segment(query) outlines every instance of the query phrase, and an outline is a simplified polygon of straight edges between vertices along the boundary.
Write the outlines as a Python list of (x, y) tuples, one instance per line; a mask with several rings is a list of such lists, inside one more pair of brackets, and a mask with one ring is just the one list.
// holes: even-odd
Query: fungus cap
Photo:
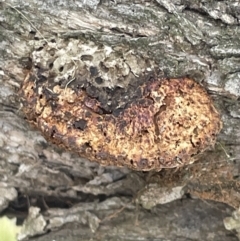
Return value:
[(63, 88), (57, 83), (50, 85), (47, 80), (43, 81), (36, 81), (36, 75), (30, 73), (24, 81), (21, 90), (24, 111), (28, 120), (36, 126), (48, 140), (71, 151), (77, 152), (81, 156), (104, 165), (126, 166), (133, 169), (146, 171), (164, 168), (172, 168), (182, 166), (193, 162), (198, 154), (213, 146), (216, 140), (216, 136), (220, 132), (222, 125), (219, 114), (215, 108), (211, 99), (203, 88), (196, 82), (188, 78), (174, 79), (153, 79), (140, 86), (140, 96), (124, 107), (106, 114), (101, 107), (100, 101), (93, 97), (88, 95), (84, 89), (67, 87)]

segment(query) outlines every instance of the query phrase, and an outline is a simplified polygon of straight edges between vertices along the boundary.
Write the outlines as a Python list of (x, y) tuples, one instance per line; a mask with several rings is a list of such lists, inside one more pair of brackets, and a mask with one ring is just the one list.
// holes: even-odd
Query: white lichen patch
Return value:
[(130, 50), (122, 51), (117, 48), (115, 49), (112, 47), (104, 45), (97, 45), (93, 42), (81, 42), (81, 40), (72, 40), (69, 42), (62, 40), (57, 40), (57, 42), (42, 43), (37, 45), (36, 49), (32, 52), (32, 57), (35, 67), (43, 69), (45, 72), (40, 74), (47, 78), (51, 78), (56, 83), (64, 81), (66, 85), (68, 79), (69, 80), (74, 79), (74, 81), (87, 79), (93, 86), (102, 87), (114, 88), (118, 86), (122, 87), (123, 85), (127, 86), (133, 77), (141, 75), (143, 70), (146, 69), (146, 63), (149, 70), (153, 71), (153, 63), (149, 62), (148, 65), (143, 59), (136, 55)]
[(150, 209), (159, 204), (165, 204), (175, 200), (178, 199), (182, 198), (183, 194), (184, 194), (183, 187), (181, 186), (174, 187), (170, 189), (166, 187), (157, 187), (157, 184), (150, 184), (141, 194), (138, 200), (138, 203), (142, 205), (144, 209)]
[(232, 217), (226, 217), (224, 220), (224, 225), (227, 230), (231, 230), (231, 231), (235, 230), (237, 233), (238, 238), (240, 239), (240, 209), (235, 210), (232, 214)]

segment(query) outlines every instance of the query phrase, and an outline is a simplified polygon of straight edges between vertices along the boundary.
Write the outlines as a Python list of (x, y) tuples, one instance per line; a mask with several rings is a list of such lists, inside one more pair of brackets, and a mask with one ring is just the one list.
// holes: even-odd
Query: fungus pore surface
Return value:
[(148, 171), (153, 169), (158, 170), (162, 168), (172, 168), (188, 164), (194, 161), (194, 157), (215, 143), (216, 137), (221, 128), (221, 123), (219, 115), (213, 105), (212, 101), (202, 87), (191, 79), (164, 79), (150, 80), (139, 88), (139, 97), (121, 109), (117, 109), (111, 113), (104, 113), (98, 100), (87, 95), (84, 89), (61, 88), (57, 83), (51, 90), (47, 81), (37, 83), (29, 74), (23, 83), (22, 90), (24, 109), (27, 119), (40, 129), (45, 137), (55, 143), (77, 153), (82, 156), (105, 165), (127, 166), (133, 169)]
[(176, 79), (150, 78), (149, 74), (154, 72), (154, 65), (150, 60), (146, 60), (130, 50), (109, 47), (90, 42), (85, 43), (75, 39), (69, 41), (61, 40), (46, 42), (39, 42), (32, 54), (32, 68), (23, 83), (20, 93), (26, 118), (38, 128), (48, 140), (71, 151), (77, 152), (81, 156), (104, 165), (127, 166), (133, 169), (146, 171), (164, 168), (172, 168), (188, 164), (194, 161), (199, 153), (214, 145), (217, 135), (221, 129), (222, 125), (219, 115), (206, 91), (196, 82), (187, 78)]

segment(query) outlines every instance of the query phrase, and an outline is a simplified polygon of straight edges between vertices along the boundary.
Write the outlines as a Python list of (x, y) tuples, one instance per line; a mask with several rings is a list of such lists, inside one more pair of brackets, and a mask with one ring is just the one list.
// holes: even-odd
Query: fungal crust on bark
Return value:
[(46, 138), (54, 143), (91, 160), (96, 161), (103, 165), (127, 166), (133, 169), (146, 171), (164, 168), (172, 168), (184, 165), (194, 161), (197, 155), (213, 145), (222, 126), (219, 114), (215, 108), (211, 99), (203, 88), (196, 82), (188, 78), (170, 79), (155, 77), (154, 71), (156, 64), (145, 60), (132, 51), (101, 45), (97, 45), (91, 42), (83, 42), (71, 39), (70, 41), (59, 40), (58, 42), (40, 43), (36, 50), (32, 52), (32, 68), (24, 81), (20, 92), (23, 102), (23, 109), (28, 120), (40, 130)]
[(22, 87), (22, 93), (25, 113), (28, 120), (35, 124), (45, 137), (54, 143), (76, 152), (82, 156), (105, 165), (127, 166), (133, 169), (146, 171), (156, 169), (178, 167), (192, 162), (195, 156), (214, 144), (218, 133), (221, 128), (221, 122), (218, 114), (210, 98), (202, 87), (191, 79), (161, 79), (151, 80), (141, 86), (139, 97), (124, 109), (111, 113), (103, 113), (101, 109), (101, 103), (96, 99), (88, 96), (83, 89), (62, 88), (56, 84), (51, 90), (47, 80), (39, 84), (31, 72), (25, 80)]

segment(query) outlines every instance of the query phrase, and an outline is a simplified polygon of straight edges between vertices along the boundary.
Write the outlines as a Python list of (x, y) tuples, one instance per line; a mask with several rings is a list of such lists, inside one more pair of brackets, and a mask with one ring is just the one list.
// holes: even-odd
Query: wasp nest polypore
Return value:
[(212, 101), (206, 92), (199, 84), (188, 78), (178, 79), (161, 79), (149, 80), (138, 88), (138, 97), (120, 109), (110, 112), (104, 112), (98, 99), (88, 95), (84, 88), (61, 87), (58, 83), (50, 83), (45, 79), (38, 82), (33, 74), (29, 74), (25, 80), (21, 90), (23, 99), (24, 111), (28, 120), (38, 128), (48, 140), (71, 151), (77, 152), (81, 156), (104, 165), (127, 166), (132, 169), (145, 171), (176, 167), (188, 164), (194, 160), (195, 156), (214, 144), (221, 127), (221, 121)]

